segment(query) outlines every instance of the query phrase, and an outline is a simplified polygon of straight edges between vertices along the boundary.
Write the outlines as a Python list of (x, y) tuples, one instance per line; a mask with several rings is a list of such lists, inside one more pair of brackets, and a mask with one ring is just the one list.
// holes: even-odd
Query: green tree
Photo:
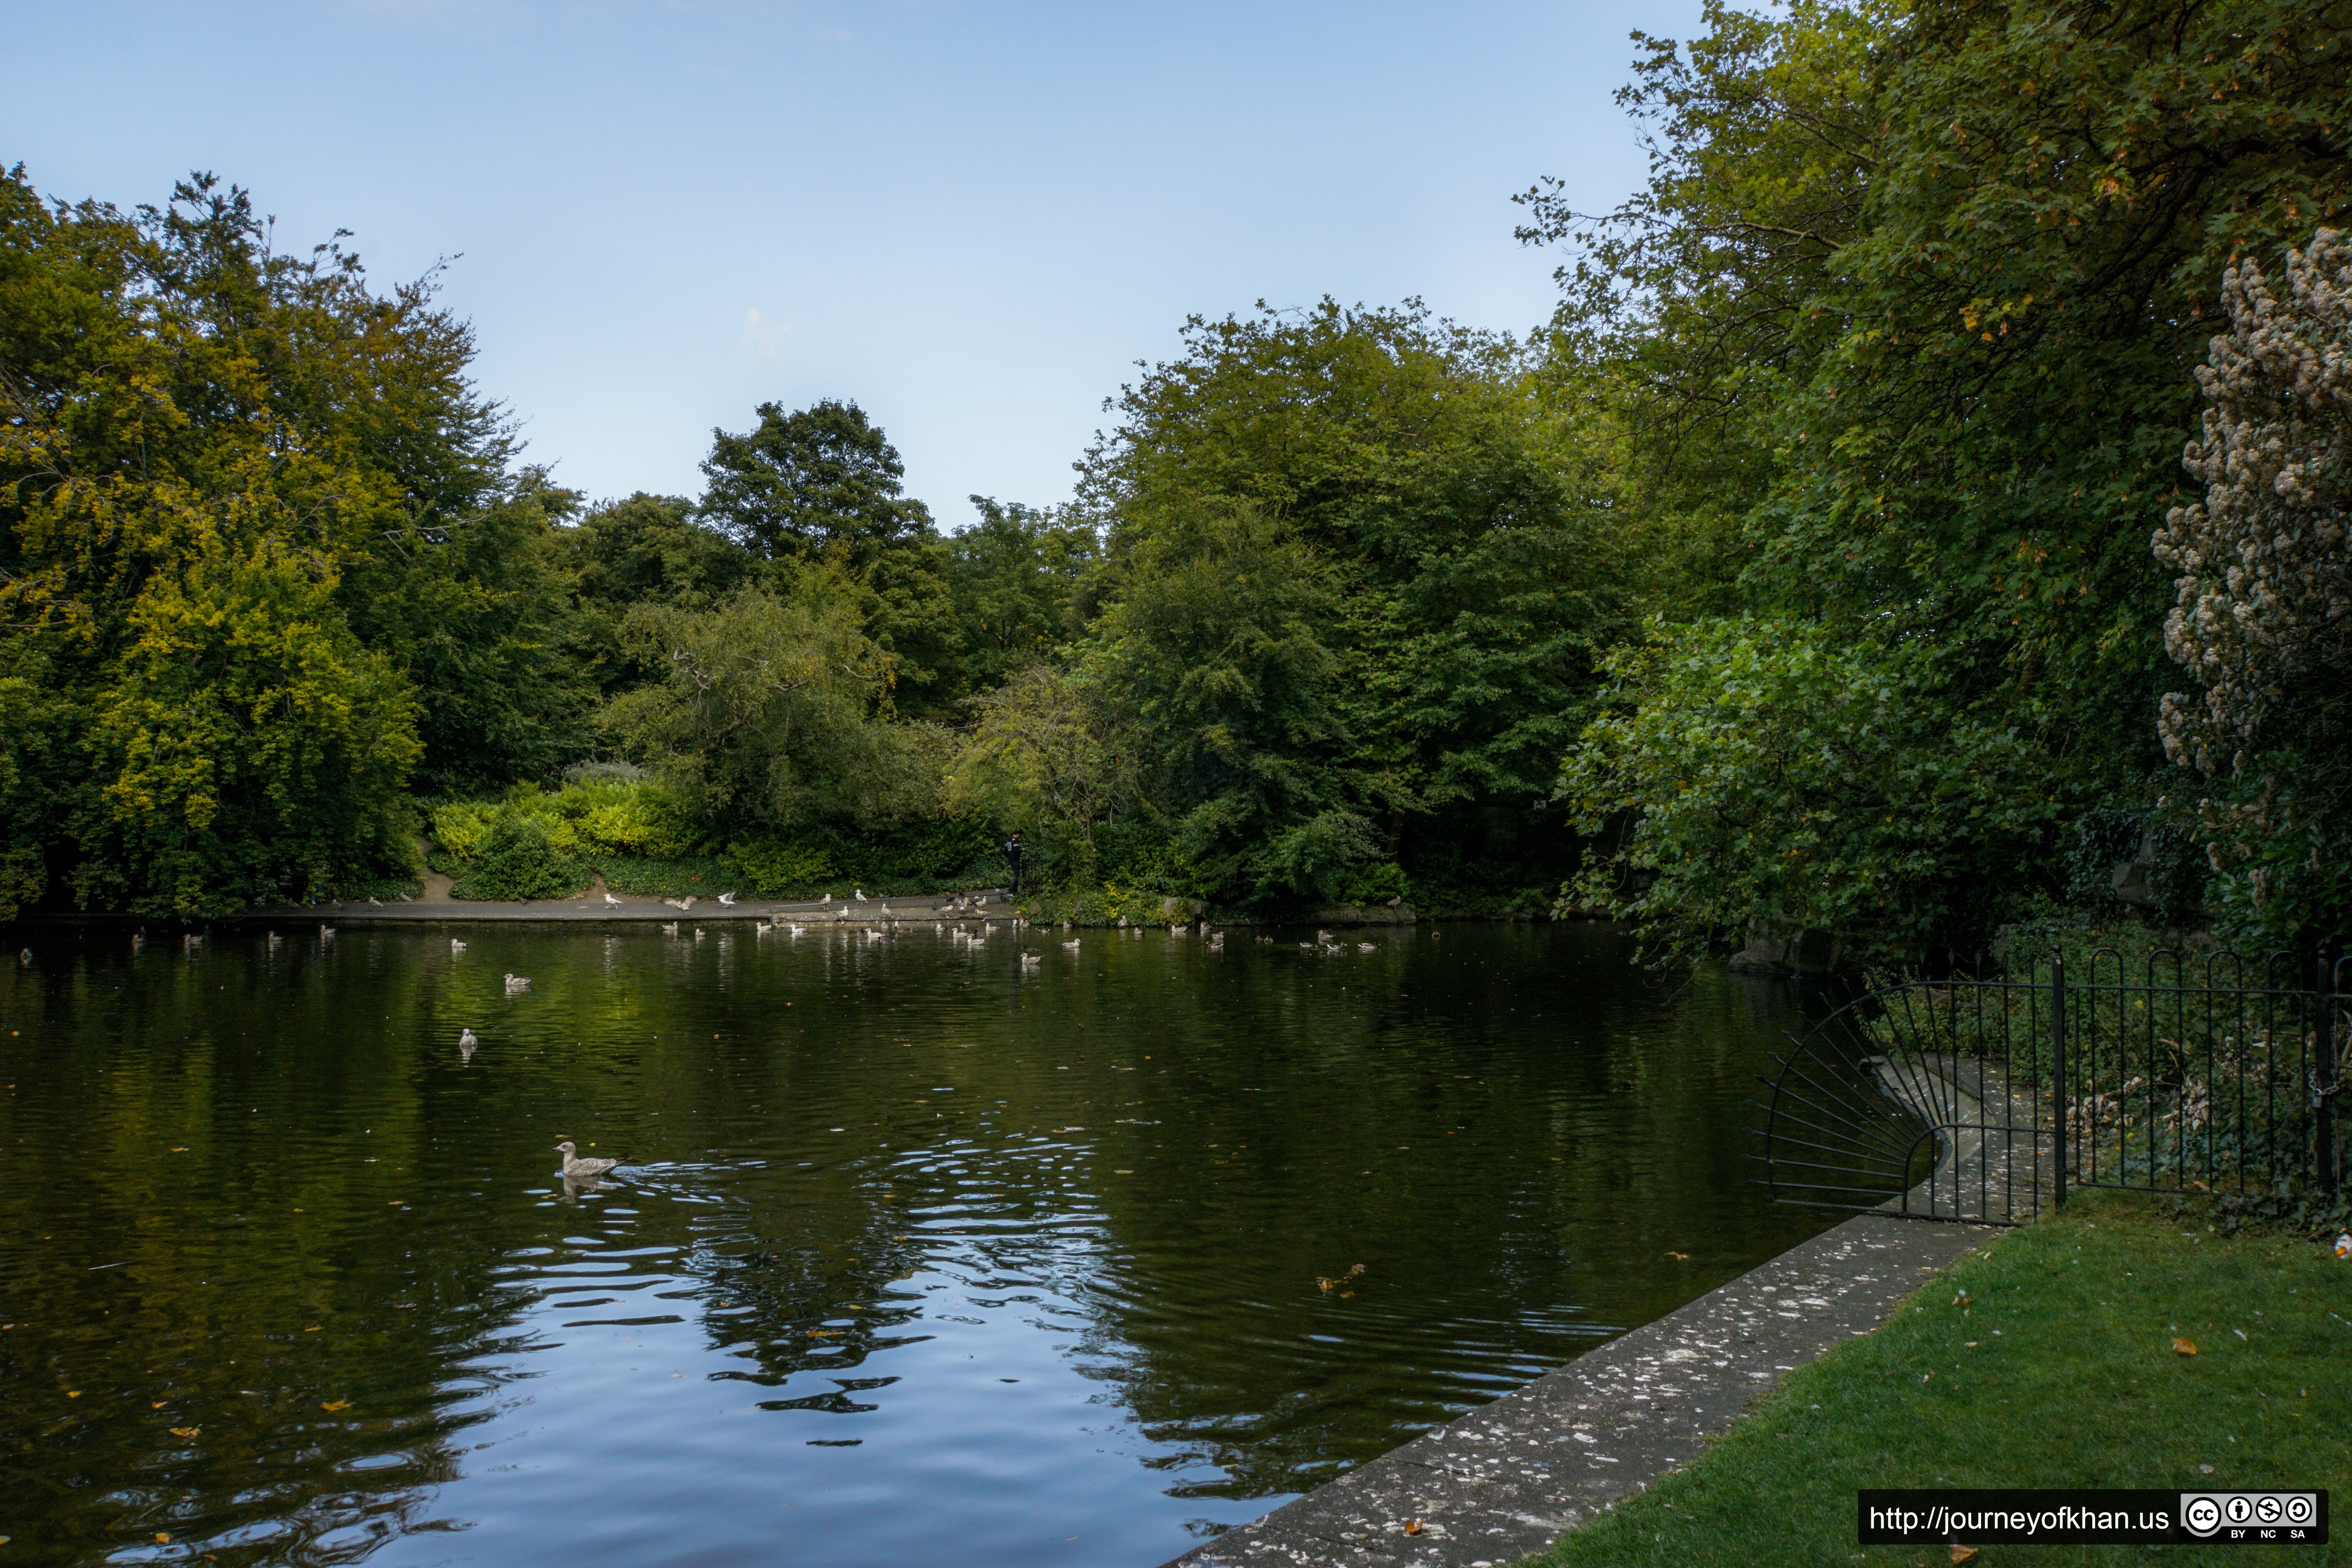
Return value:
[(1618, 532), (1614, 438), (1608, 424), (1563, 396), (1517, 343), (1431, 320), (1423, 307), (1344, 310), (1328, 300), (1311, 310), (1187, 322), (1184, 355), (1152, 369), (1116, 402), (1121, 423), (1090, 452), (1081, 473), (1080, 504), (1109, 529), (1109, 593), (1133, 592), (1129, 557), (1160, 518), (1208, 504), (1240, 505), (1275, 521), (1313, 559), (1336, 607), (1317, 638), (1345, 671), (1331, 685), (1357, 807), (1383, 820), (1380, 841), (1345, 834), (1346, 856), (1465, 834), (1485, 808), (1521, 809), (1541, 801), (1595, 689), (1594, 659), (1626, 627), (1626, 552)]
[(774, 560), (822, 555), (864, 570), (891, 548), (913, 542), (934, 531), (926, 508), (903, 495), (904, 464), (895, 447), (856, 404), (827, 400), (789, 414), (774, 402), (757, 406), (758, 426), (740, 435), (714, 429), (712, 453), (701, 467), (709, 482), (698, 510), (700, 515), (754, 552)]
[(1095, 529), (1055, 512), (974, 495), (971, 500), (980, 514), (979, 521), (948, 537), (946, 575), (961, 651), (957, 672), (971, 689), (992, 688), (1079, 635), (1089, 608), (1087, 597), (1100, 551)]
[(1179, 851), (1206, 892), (1234, 900), (1287, 896), (1336, 897), (1349, 870), (1377, 854), (1337, 700), (1343, 662), (1329, 646), (1341, 607), (1318, 557), (1279, 523), (1247, 503), (1202, 501), (1140, 520), (1119, 569), (1114, 598), (1096, 625), (1093, 659), (1115, 721), (1138, 736), (1139, 771), (1155, 806), (1171, 820)]
[[(1707, 36), (1686, 49), (1654, 39), (1628, 100), (1654, 131), (1648, 190), (1612, 218), (1588, 222), (1538, 193), (1533, 233), (1583, 240), (1560, 323), (1571, 352), (1607, 367), (1596, 384), (1655, 416), (1624, 421), (1636, 493), (1662, 520), (1650, 530), (1737, 544), (1736, 606), (1832, 634), (1865, 669), (2037, 759), (2033, 773), (2013, 776), (2015, 811), (2148, 799), (2159, 763), (2148, 724), (2163, 675), (2156, 630), (2169, 587), (2143, 546), (2181, 486), (2179, 456), (2195, 424), (2189, 373), (2209, 329), (2200, 321), (2231, 254), (2304, 229), (2352, 198), (2345, 54), (2325, 8), (2292, 0), (2210, 6), (2174, 0), (2028, 5), (1969, 1), (1906, 7), (1801, 5), (1765, 17), (1710, 6)], [(1956, 920), (1985, 889), (2053, 883), (2057, 834), (2044, 831), (1979, 840), (1973, 888), (1946, 889)], [(1892, 800), (1914, 758), (1887, 751), (1879, 792)], [(1702, 614), (1725, 607), (1718, 581), (1685, 602)], [(1725, 868), (1726, 885), (1764, 886), (1762, 869)], [(1697, 499), (1720, 480), (1735, 499), (1729, 510)], [(1628, 793), (1616, 805), (1644, 812), (1663, 803)], [(1729, 630), (1692, 646), (1732, 648)]]
[(725, 535), (696, 521), (688, 500), (639, 493), (590, 509), (576, 525), (558, 530), (557, 539), (568, 560), (579, 616), (579, 657), (605, 696), (658, 675), (659, 671), (635, 661), (622, 647), (621, 626), (631, 607), (643, 603), (691, 610), (711, 609), (757, 574), (758, 558)]
[(635, 657), (666, 668), (664, 679), (620, 693), (604, 709), (604, 724), (625, 747), (656, 767), (705, 820), (736, 830), (831, 822), (871, 828), (910, 822), (937, 811), (946, 760), (945, 735), (934, 727), (895, 719), (887, 704), (892, 658), (861, 628), (854, 591), (824, 595), (824, 574), (813, 574), (787, 599), (762, 586), (745, 586), (710, 611), (642, 604), (630, 613), (623, 632)]
[(1055, 841), (1046, 847), (1066, 862), (1068, 879), (1078, 889), (1093, 886), (1098, 864), (1097, 828), (1134, 799), (1137, 742), (1108, 710), (1100, 687), (1084, 673), (1040, 663), (1032, 664), (970, 700), (979, 717), (972, 734), (958, 752), (950, 778), (950, 803)]

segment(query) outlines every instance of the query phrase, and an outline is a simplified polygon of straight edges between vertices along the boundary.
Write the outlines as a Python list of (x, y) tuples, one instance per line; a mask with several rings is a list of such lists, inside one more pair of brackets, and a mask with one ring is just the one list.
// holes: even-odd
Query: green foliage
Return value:
[(827, 400), (789, 414), (774, 402), (758, 405), (759, 425), (742, 436), (714, 429), (713, 450), (702, 468), (710, 483), (698, 510), (746, 548), (770, 559), (827, 557), (863, 569), (887, 551), (930, 533), (932, 523), (923, 504), (902, 496), (904, 464), (895, 447), (856, 404)]
[[(1647, 190), (1612, 218), (1591, 223), (1539, 192), (1530, 235), (1580, 243), (1559, 328), (1565, 369), (1618, 405), (1631, 469), (1659, 512), (1649, 531), (1711, 541), (1727, 567), (1661, 605), (1725, 604), (1788, 626), (1919, 707), (1871, 731), (1843, 765), (1780, 774), (1788, 746), (1692, 745), (1716, 766), (1708, 788), (1752, 808), (1702, 832), (1685, 806), (1664, 702), (1643, 700), (1656, 732), (1602, 725), (1570, 772), (1588, 822), (1626, 812), (1685, 826), (1642, 831), (1631, 869), (1659, 869), (1656, 888), (1620, 893), (1616, 905), (1691, 939), (1757, 918), (1859, 922), (1885, 945), (1983, 917), (1961, 904), (1970, 887), (2048, 885), (2057, 840), (2036, 823), (2143, 792), (2158, 761), (2153, 727), (2168, 579), (2147, 544), (2179, 489), (2210, 304), (2231, 256), (2299, 234), (2352, 201), (2347, 56), (2300, 0), (2203, 6), (2179, 0), (2023, 5), (1958, 0), (1923, 7), (1803, 5), (1757, 16), (1710, 5), (1707, 34), (1686, 48), (1654, 39), (1625, 100), (1650, 123), (1654, 170)], [(1703, 663), (1664, 681), (1711, 721), (1710, 686), (1746, 681), (1748, 641), (1698, 626), (1683, 645)], [(1930, 827), (1856, 833), (1870, 807), (1928, 801)], [(1963, 758), (1992, 770), (1976, 783), (1950, 776)], [(1840, 823), (1835, 845), (1811, 840), (1819, 823)]]
[(623, 746), (654, 764), (691, 811), (704, 818), (782, 828), (824, 822), (875, 827), (914, 822), (937, 809), (947, 747), (944, 731), (893, 718), (886, 707), (892, 660), (859, 626), (854, 585), (832, 572), (814, 571), (796, 580), (790, 599), (761, 587), (746, 587), (708, 612), (640, 604), (623, 626), (625, 646), (666, 670), (663, 680), (625, 691), (606, 704), (604, 724)]
[(1098, 860), (1096, 828), (1135, 797), (1135, 740), (1109, 710), (1102, 688), (1081, 673), (1038, 664), (1019, 671), (996, 689), (970, 700), (980, 722), (959, 752), (949, 782), (950, 802), (981, 811), (1043, 839), (1041, 873), (1084, 887), (1092, 880)]
[(538, 900), (567, 898), (587, 884), (590, 873), (583, 863), (559, 847), (543, 817), (527, 811), (510, 809), (491, 814), (453, 887), (453, 897), (467, 900)]
[(1336, 711), (1340, 660), (1329, 647), (1339, 600), (1316, 556), (1286, 528), (1247, 504), (1202, 502), (1152, 516), (1134, 528), (1121, 561), (1118, 596), (1097, 623), (1092, 659), (1118, 724), (1134, 733), (1145, 787), (1171, 821), (1182, 855), (1204, 879), (1203, 890), (1224, 901), (1307, 892), (1375, 848), (1354, 779), (1343, 764), (1350, 742)]
[(961, 678), (971, 691), (993, 688), (1077, 636), (1088, 616), (1092, 570), (1100, 556), (1097, 531), (1052, 512), (973, 495), (981, 521), (947, 538), (946, 578), (956, 617)]
[(1759, 922), (1774, 931), (1818, 930), (1843, 935), (1857, 956), (1878, 957), (1932, 939), (1967, 946), (1970, 933), (1954, 921), (1986, 912), (1964, 895), (1983, 885), (1986, 868), (2015, 863), (2054, 817), (2054, 804), (2037, 792), (2039, 759), (2011, 730), (1970, 715), (1932, 645), (1885, 647), (1845, 641), (1817, 623), (1738, 619), (1652, 626), (1650, 642), (1612, 657), (1620, 709), (1591, 724), (1560, 784), (1586, 832), (1598, 836), (1630, 801), (1643, 809), (1621, 855), (1591, 864), (1568, 893), (1574, 903), (1611, 910), (1688, 949)]
[(1611, 431), (1548, 385), (1512, 341), (1433, 321), (1416, 301), (1397, 310), (1342, 310), (1328, 300), (1311, 311), (1187, 323), (1185, 356), (1155, 368), (1118, 401), (1122, 426), (1089, 455), (1081, 480), (1081, 502), (1113, 525), (1112, 595), (1135, 569), (1129, 541), (1150, 535), (1159, 517), (1209, 506), (1244, 507), (1282, 525), (1335, 600), (1318, 639), (1345, 670), (1333, 689), (1360, 796), (1405, 817), (1503, 797), (1525, 802), (1543, 797), (1593, 684), (1593, 656), (1625, 626), (1625, 574), (1610, 513), (1616, 493)]

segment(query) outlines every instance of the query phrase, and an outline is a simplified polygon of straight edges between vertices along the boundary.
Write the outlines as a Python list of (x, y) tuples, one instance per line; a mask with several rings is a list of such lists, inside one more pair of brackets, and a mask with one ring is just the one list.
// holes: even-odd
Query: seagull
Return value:
[(1357, 944), (1360, 952), (1372, 952), (1376, 950), (1376, 944), (1369, 942), (1361, 942)]
[(622, 904), (623, 900), (607, 890), (604, 895), (604, 902), (609, 907), (618, 907)]
[[(268, 934), (268, 947), (273, 951), (283, 940), (281, 934), (273, 929)], [(134, 948), (135, 946), (138, 939), (134, 939)]]
[(688, 903), (673, 898), (664, 898), (661, 901), (665, 905), (683, 911), (689, 907)]
[(736, 902), (738, 895), (732, 890), (719, 896), (719, 902), (723, 906), (730, 907)]
[(676, 936), (678, 931), (678, 923), (675, 921), (664, 922), (661, 929), (666, 935)]
[(504, 976), (505, 988), (509, 994), (527, 990), (531, 986), (531, 979), (508, 972)]
[(1171, 922), (1169, 928), (1171, 936), (1180, 936), (1185, 934), (1186, 927), (1181, 923)]
[(336, 927), (322, 925), (320, 928), (320, 937), (322, 942), (332, 940), (336, 933)]
[(772, 922), (765, 921), (755, 921), (755, 935), (763, 936), (772, 931), (774, 928)]
[(450, 943), (450, 947), (453, 953), (465, 952), (467, 944), (463, 940), (452, 937)]
[[(198, 933), (185, 933), (184, 937), (184, 951), (192, 952), (202, 946), (203, 937)], [(29, 948), (26, 952), (29, 956)]]
[(887, 918), (892, 916), (892, 912), (886, 900), (879, 905), (879, 912), (881, 916)]
[(569, 1139), (553, 1146), (563, 1157), (562, 1173), (566, 1180), (583, 1181), (599, 1177), (623, 1163), (622, 1159), (589, 1157), (583, 1158), (577, 1156), (575, 1145)]
[(463, 1060), (470, 1062), (478, 1048), (479, 1041), (468, 1027), (462, 1030), (457, 1043)]
[(370, 896), (367, 901), (371, 906), (379, 908), (383, 907), (379, 900), (373, 896)]
[(1318, 929), (1316, 933), (1316, 940), (1321, 942), (1330, 942), (1333, 939), (1332, 932), (1327, 929)]
[(1031, 953), (1024, 953), (1020, 961), (1024, 968), (1036, 967), (1042, 965), (1042, 954)]
[(414, 901), (409, 894), (404, 891), (395, 893), (401, 902), (410, 902)]
[(1303, 941), (1297, 945), (1303, 951), (1311, 951), (1318, 945), (1312, 942)]
[(824, 895), (821, 900), (821, 905), (830, 905), (833, 901), (833, 895), (829, 892)]
[(1062, 944), (1066, 951), (1077, 952), (1081, 947), (1081, 941), (1077, 939), (1073, 939)]
[(698, 942), (704, 940), (706, 934), (703, 928), (698, 927), (694, 929), (694, 939)]
[(854, 891), (855, 900), (860, 902), (867, 901), (867, 896), (863, 893), (862, 888), (856, 888)]

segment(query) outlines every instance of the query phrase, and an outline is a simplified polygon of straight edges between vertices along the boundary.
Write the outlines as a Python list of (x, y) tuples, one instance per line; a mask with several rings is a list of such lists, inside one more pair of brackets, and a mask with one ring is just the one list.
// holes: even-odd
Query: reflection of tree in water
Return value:
[[(1105, 1184), (1109, 1237), (1082, 1365), (1135, 1413), (1173, 1496), (1254, 1500), (1307, 1489), (1557, 1365), (1821, 1226), (1811, 1215), (1769, 1205), (1742, 1168), (1746, 1086), (1775, 1023), (1795, 1022), (1784, 994), (1767, 1002), (1717, 975), (1664, 990), (1619, 969), (1580, 975), (1562, 959), (1617, 939), (1593, 932), (1449, 934), (1455, 958), (1431, 953), (1348, 972), (1344, 994), (1297, 968), (1268, 965), (1234, 976), (1184, 1024), (1201, 1043), (1162, 1040), (1163, 1051), (1225, 1069), (1140, 1077), (1163, 1148), (1140, 1152), (1134, 1179)], [(1669, 1261), (1666, 1247), (1702, 1255), (1699, 1274)], [(1215, 1052), (1218, 1037), (1252, 1039), (1248, 1053)]]

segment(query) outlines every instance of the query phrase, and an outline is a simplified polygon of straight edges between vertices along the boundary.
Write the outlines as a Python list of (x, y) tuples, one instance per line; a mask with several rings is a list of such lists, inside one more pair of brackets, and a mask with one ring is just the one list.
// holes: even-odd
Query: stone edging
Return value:
[(1898, 1301), (1996, 1233), (1993, 1227), (1927, 1222), (1873, 1213), (1856, 1216), (1672, 1312), (1275, 1510), (1185, 1553), (1168, 1568), (1305, 1568), (1308, 1565), (1402, 1564), (1493, 1568), (1549, 1549), (1559, 1535), (1696, 1457), (1705, 1440), (1730, 1426), (1756, 1394), (1842, 1342), (1875, 1329)]

